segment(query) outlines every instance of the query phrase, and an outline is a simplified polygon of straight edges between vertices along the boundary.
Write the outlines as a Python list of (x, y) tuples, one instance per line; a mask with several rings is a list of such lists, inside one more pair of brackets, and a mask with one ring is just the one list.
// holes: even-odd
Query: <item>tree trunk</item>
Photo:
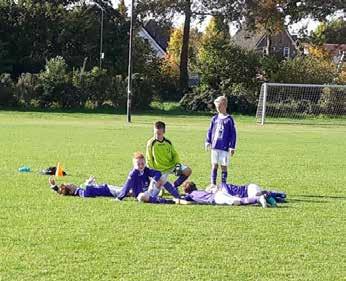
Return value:
[(188, 78), (189, 80), (188, 71), (188, 67), (189, 39), (190, 35), (191, 13), (191, 2), (192, 1), (188, 0), (186, 2), (185, 12), (185, 17), (183, 35), (183, 39), (181, 52), (180, 57), (180, 89), (183, 94), (187, 89), (188, 87)]
[(272, 46), (271, 34), (269, 33), (267, 33), (266, 40), (266, 53), (269, 57), (271, 53), (271, 47), (272, 49), (271, 44)]

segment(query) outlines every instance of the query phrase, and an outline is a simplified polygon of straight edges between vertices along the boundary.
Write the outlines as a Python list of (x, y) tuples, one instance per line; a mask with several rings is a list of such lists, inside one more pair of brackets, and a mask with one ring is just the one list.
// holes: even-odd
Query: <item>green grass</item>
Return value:
[[(48, 189), (46, 177), (38, 174), (39, 170), (60, 161), (70, 174), (64, 181), (81, 183), (90, 175), (96, 175), (98, 182), (107, 182), (119, 185), (123, 183), (131, 166), (131, 153), (137, 150), (144, 151), (146, 140), (152, 135), (152, 121), (159, 119), (166, 121), (168, 128), (167, 136), (173, 141), (184, 162), (193, 168), (193, 179), (201, 186), (207, 185), (209, 180), (209, 153), (203, 152), (204, 136), (209, 123), (209, 116), (134, 115), (132, 125), (126, 125), (124, 115), (69, 113), (40, 113), (0, 111), (0, 280), (216, 280), (346, 280), (346, 126), (269, 124), (263, 127), (256, 125), (253, 118), (237, 116), (238, 134), (238, 148), (229, 170), (229, 181), (236, 183), (256, 182), (266, 188), (285, 190), (289, 196), (289, 203), (277, 209), (266, 209), (251, 207), (185, 206), (138, 204), (130, 199), (120, 203), (104, 198), (83, 200), (78, 198), (57, 196)], [(29, 165), (34, 172), (20, 175), (16, 169), (22, 165)]]

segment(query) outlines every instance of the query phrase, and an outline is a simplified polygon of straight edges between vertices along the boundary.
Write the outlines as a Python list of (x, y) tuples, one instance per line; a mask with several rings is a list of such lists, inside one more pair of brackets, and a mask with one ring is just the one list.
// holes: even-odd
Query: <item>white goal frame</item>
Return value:
[(297, 87), (304, 88), (319, 88), (323, 89), (327, 88), (344, 89), (345, 89), (346, 92), (346, 85), (324, 84), (296, 84), (276, 83), (263, 83), (261, 87), (261, 89), (257, 108), (256, 117), (256, 123), (259, 118), (260, 120), (259, 124), (264, 125), (266, 117), (267, 106), (268, 88), (272, 86), (277, 87), (286, 87), (299, 88)]

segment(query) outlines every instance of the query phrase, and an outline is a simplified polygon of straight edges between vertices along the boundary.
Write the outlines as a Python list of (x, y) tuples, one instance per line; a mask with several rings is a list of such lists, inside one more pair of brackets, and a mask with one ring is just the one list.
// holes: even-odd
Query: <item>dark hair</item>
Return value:
[(161, 121), (157, 121), (154, 125), (155, 128), (157, 129), (161, 129), (165, 130), (166, 125), (165, 124), (165, 123)]
[(194, 191), (197, 190), (197, 187), (195, 183), (194, 182), (190, 182), (188, 181), (184, 183), (183, 186), (183, 191), (188, 194), (189, 194)]
[(69, 195), (70, 189), (69, 187), (64, 184), (61, 184), (58, 190), (58, 193), (62, 195)]

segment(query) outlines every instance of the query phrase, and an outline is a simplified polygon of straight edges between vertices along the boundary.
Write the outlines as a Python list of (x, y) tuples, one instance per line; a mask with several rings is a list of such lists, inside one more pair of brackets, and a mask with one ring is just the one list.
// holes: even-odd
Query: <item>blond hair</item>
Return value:
[(145, 157), (143, 153), (138, 151), (133, 154), (133, 159), (145, 159)]
[(215, 106), (217, 106), (223, 102), (227, 105), (227, 103), (228, 101), (226, 96), (221, 96), (217, 97), (214, 101)]

